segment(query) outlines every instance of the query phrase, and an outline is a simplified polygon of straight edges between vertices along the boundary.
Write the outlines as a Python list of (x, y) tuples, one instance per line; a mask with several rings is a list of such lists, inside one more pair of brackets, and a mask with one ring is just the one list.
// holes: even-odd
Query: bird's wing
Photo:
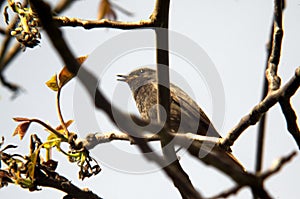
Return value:
[[(172, 84), (170, 84), (170, 93), (172, 101), (171, 103), (172, 109), (177, 106), (177, 107), (181, 112), (181, 116), (186, 118), (181, 118), (182, 120), (186, 120), (185, 123), (189, 123), (192, 125), (197, 125), (197, 134), (210, 136), (215, 137), (221, 137), (210, 121), (209, 119), (204, 112), (191, 97), (178, 87)], [(196, 121), (200, 121), (197, 124)], [(195, 128), (194, 126), (191, 127)], [(182, 129), (185, 130), (187, 129)]]

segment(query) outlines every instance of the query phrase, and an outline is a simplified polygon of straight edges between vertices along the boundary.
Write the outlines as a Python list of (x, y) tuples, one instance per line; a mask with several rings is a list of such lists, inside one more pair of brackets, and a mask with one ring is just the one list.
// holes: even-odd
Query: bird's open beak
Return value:
[(121, 74), (117, 75), (118, 78), (117, 79), (118, 81), (122, 81), (126, 82), (128, 77), (127, 75), (122, 75)]

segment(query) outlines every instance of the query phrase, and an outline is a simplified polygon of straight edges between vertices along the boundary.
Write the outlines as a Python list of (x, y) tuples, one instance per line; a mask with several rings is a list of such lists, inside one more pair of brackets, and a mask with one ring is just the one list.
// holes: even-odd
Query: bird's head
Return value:
[(117, 81), (123, 81), (127, 83), (130, 87), (132, 91), (133, 91), (144, 85), (151, 83), (155, 81), (156, 81), (156, 71), (152, 69), (148, 68), (139, 68), (129, 73), (129, 75), (117, 75), (118, 77)]

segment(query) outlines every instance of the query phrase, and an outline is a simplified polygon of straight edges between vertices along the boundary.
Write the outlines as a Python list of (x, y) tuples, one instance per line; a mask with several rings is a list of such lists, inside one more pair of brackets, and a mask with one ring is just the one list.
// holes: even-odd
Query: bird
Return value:
[[(198, 105), (189, 95), (180, 88), (174, 84), (170, 83), (170, 117), (169, 128), (172, 133), (183, 132), (187, 132), (205, 136), (209, 136), (214, 137), (221, 138), (221, 137), (202, 109)], [(156, 75), (156, 71), (150, 68), (143, 67), (135, 70), (129, 73), (129, 75), (116, 75), (119, 77), (118, 81), (122, 81), (126, 82), (129, 86), (131, 90), (142, 119), (150, 122), (151, 120), (157, 121), (157, 108), (155, 108), (157, 104), (157, 92), (158, 88)]]
[[(218, 138), (222, 138), (221, 136), (215, 128), (209, 118), (193, 99), (185, 92), (180, 88), (170, 82), (170, 118), (168, 128), (171, 133), (190, 133)], [(145, 67), (134, 70), (127, 75), (117, 74), (118, 81), (126, 82), (129, 86), (142, 119), (148, 122), (152, 120), (157, 121), (157, 90), (158, 90), (156, 70)], [(231, 148), (218, 148), (211, 152), (225, 163), (243, 172), (247, 171), (240, 162), (231, 152), (232, 152)]]

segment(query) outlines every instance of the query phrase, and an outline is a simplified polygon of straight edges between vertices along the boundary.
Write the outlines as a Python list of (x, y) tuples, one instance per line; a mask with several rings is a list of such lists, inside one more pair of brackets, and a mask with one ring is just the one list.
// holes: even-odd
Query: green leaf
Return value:
[(61, 140), (59, 139), (60, 140), (56, 140), (58, 139), (57, 135), (56, 135), (52, 133), (51, 132), (47, 139), (47, 143), (46, 143), (42, 146), (47, 149), (49, 149), (55, 146), (59, 148), (60, 146)]
[(59, 87), (57, 81), (57, 75), (56, 74), (52, 76), (51, 79), (46, 82), (46, 85), (51, 89), (54, 91), (58, 91)]

